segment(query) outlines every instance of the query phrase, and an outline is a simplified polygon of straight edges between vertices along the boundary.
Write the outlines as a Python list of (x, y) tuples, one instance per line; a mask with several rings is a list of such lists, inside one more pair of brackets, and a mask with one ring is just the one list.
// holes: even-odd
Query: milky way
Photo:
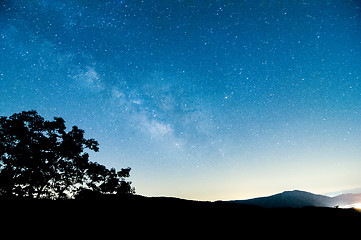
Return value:
[(356, 170), (361, 168), (361, 4), (357, 1), (180, 1), (126, 1), (115, 0), (93, 1), (38, 1), (4, 0), (0, 6), (0, 115), (8, 115), (25, 110), (35, 109), (44, 117), (50, 119), (55, 116), (64, 117), (69, 128), (74, 124), (85, 130), (87, 136), (99, 140), (100, 152), (91, 155), (91, 159), (111, 167), (132, 167), (131, 178), (138, 194), (175, 196), (194, 199), (237, 199), (287, 190), (298, 189), (322, 193), (360, 186), (361, 174)]

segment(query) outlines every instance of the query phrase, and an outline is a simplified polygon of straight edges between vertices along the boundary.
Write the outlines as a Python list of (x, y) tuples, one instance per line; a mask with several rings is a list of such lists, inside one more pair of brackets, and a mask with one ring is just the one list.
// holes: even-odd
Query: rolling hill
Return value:
[[(184, 237), (194, 236), (207, 237), (222, 236), (222, 238), (228, 238), (250, 234), (254, 237), (286, 236), (286, 232), (295, 232), (299, 237), (302, 233), (306, 237), (318, 235), (324, 237), (328, 232), (331, 236), (335, 236), (335, 230), (341, 230), (343, 239), (347, 232), (353, 237), (361, 221), (361, 212), (354, 209), (341, 209), (321, 207), (281, 208), (267, 208), (224, 201), (209, 202), (205, 201), (196, 201), (167, 197), (147, 197), (139, 195), (104, 195), (96, 198), (88, 199), (50, 200), (42, 199), (16, 199), (10, 200), (0, 199), (0, 203), (3, 207), (1, 213), (3, 234), (17, 234), (20, 228), (27, 238), (32, 232), (37, 236), (45, 229), (49, 229), (57, 233), (64, 233), (67, 237), (70, 232), (80, 236), (93, 236), (99, 234), (104, 238), (108, 236), (124, 236), (129, 233), (131, 237), (139, 234), (149, 236), (153, 234), (161, 237), (163, 233), (168, 237), (184, 235)], [(299, 191), (293, 191), (274, 195), (270, 198), (281, 206), (294, 206), (299, 201), (298, 206), (309, 205), (313, 202), (319, 204), (332, 198)], [(259, 202), (266, 202), (267, 198), (259, 198)], [(346, 226), (346, 232), (339, 226)], [(343, 201), (350, 196), (342, 196)], [(279, 204), (283, 201), (283, 205)]]
[(338, 196), (332, 197), (321, 195), (315, 194), (308, 192), (297, 190), (292, 191), (287, 191), (266, 197), (262, 197), (244, 200), (234, 200), (230, 202), (259, 206), (266, 208), (287, 208), (285, 207), (299, 208), (308, 206), (321, 207), (334, 207), (354, 204), (357, 203), (361, 203), (361, 194), (343, 194)]

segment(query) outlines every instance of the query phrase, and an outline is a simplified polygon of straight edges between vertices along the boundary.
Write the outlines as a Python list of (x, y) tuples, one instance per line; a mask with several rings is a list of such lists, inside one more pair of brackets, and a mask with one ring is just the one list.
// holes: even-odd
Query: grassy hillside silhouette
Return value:
[(63, 225), (83, 227), (96, 226), (97, 229), (115, 229), (132, 227), (136, 226), (142, 229), (157, 229), (161, 231), (171, 230), (180, 231), (185, 229), (198, 231), (202, 229), (208, 234), (213, 231), (217, 232), (227, 230), (234, 232), (236, 229), (248, 232), (257, 229), (280, 232), (288, 230), (319, 231), (325, 227), (329, 229), (338, 229), (342, 226), (347, 226), (347, 228), (358, 227), (361, 222), (361, 214), (358, 210), (317, 207), (289, 208), (276, 208), (270, 209), (254, 206), (221, 201), (213, 202), (194, 201), (176, 198), (160, 197), (146, 197), (138, 195), (104, 195), (104, 196), (90, 199), (50, 200), (25, 199), (9, 200), (1, 200), (0, 204), (5, 207), (1, 218), (7, 219), (7, 223), (15, 222), (20, 226), (40, 226), (47, 228), (57, 225)]

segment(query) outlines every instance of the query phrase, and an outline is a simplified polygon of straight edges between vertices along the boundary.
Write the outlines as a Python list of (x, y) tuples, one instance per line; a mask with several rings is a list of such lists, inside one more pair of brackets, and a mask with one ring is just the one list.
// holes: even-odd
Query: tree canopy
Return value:
[(51, 121), (44, 120), (35, 110), (12, 114), (9, 118), (4, 116), (0, 117), (0, 196), (5, 197), (47, 198), (52, 199), (71, 198), (89, 193), (106, 194), (131, 194), (136, 192), (131, 186), (131, 182), (124, 181), (129, 176), (131, 168), (125, 168), (118, 171), (113, 168), (109, 169), (98, 163), (89, 161), (89, 154), (84, 150), (99, 151), (99, 144), (95, 139), (84, 139), (84, 130), (80, 129), (74, 125), (70, 131), (66, 131), (65, 121), (61, 117), (56, 117)]

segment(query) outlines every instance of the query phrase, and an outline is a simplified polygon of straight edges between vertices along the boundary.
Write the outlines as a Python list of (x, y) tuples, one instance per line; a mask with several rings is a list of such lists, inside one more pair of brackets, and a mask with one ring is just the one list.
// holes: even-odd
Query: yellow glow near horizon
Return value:
[(355, 203), (357, 204), (353, 204), (352, 207), (356, 209), (361, 210), (361, 203)]
[(342, 206), (339, 208), (353, 208), (359, 210), (361, 210), (361, 203), (356, 203), (354, 204)]

